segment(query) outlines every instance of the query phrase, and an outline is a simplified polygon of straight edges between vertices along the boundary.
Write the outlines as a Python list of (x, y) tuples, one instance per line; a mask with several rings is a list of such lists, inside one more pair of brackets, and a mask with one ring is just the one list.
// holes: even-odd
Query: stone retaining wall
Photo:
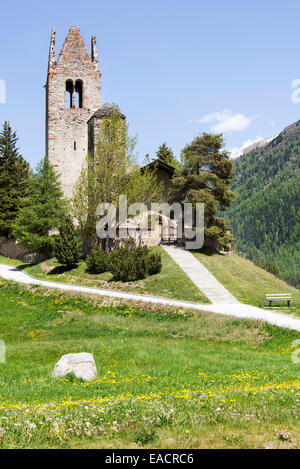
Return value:
[(44, 255), (38, 252), (30, 253), (29, 254), (28, 250), (21, 245), (13, 238), (8, 238), (4, 236), (0, 236), (0, 254), (3, 256), (15, 259), (18, 259), (27, 263), (36, 263), (41, 262), (47, 258)]

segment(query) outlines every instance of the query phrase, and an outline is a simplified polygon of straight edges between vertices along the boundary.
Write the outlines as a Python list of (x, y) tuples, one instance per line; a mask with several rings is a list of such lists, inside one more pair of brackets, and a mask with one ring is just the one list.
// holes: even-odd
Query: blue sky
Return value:
[(147, 152), (153, 157), (158, 146), (165, 140), (178, 156), (185, 144), (204, 131), (223, 131), (227, 149), (239, 148), (247, 141), (276, 134), (284, 127), (300, 118), (300, 104), (292, 103), (292, 82), (300, 77), (300, 0), (162, 0), (58, 1), (44, 2), (27, 0), (1, 3), (0, 36), (0, 79), (6, 82), (6, 103), (0, 103), (0, 121), (9, 120), (20, 137), (19, 144), (23, 156), (34, 166), (44, 154), (44, 125), (45, 102), (44, 90), (51, 28), (55, 26), (57, 33), (57, 53), (72, 24), (79, 27), (89, 49), (91, 35), (96, 34), (102, 75), (102, 102), (116, 102), (127, 116), (131, 134), (138, 134), (137, 150), (141, 162)]

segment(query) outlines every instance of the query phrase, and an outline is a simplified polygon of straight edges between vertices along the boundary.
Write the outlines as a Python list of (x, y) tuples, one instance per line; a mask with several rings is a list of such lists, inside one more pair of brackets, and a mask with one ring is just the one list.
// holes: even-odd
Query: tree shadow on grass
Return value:
[(13, 266), (17, 269), (21, 270), (25, 270), (25, 269), (33, 266), (37, 264), (28, 263), (26, 264), (22, 264), (15, 266)]
[[(76, 268), (78, 266), (64, 266), (60, 265), (52, 268), (47, 273), (47, 275), (54, 275), (63, 274), (68, 272)], [(35, 266), (39, 264), (28, 263), (26, 264), (22, 264), (15, 266), (11, 266), (14, 267), (20, 270), (25, 270), (28, 268)]]
[(204, 256), (210, 256), (208, 257), (215, 256), (224, 256), (224, 254), (218, 252), (207, 247), (202, 247), (201, 249), (191, 250), (192, 253), (198, 253), (206, 255)]
[(48, 272), (47, 275), (59, 275), (70, 272), (70, 271), (74, 270), (77, 266), (64, 266), (60, 265), (55, 267)]

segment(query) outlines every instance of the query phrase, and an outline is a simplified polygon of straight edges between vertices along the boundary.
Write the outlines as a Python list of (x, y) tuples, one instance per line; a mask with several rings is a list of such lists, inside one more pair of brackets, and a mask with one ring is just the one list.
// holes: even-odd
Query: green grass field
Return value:
[(263, 300), (263, 306), (267, 308), (266, 293), (291, 293), (294, 300), (289, 308), (284, 301), (271, 308), (281, 312), (300, 315), (300, 291), (266, 271), (258, 267), (250, 261), (233, 253), (231, 256), (219, 254), (209, 249), (204, 249), (198, 252), (196, 251), (191, 251), (199, 260), (241, 303), (245, 303), (256, 306), (260, 305), (260, 296)]
[(0, 262), (11, 264), (20, 268), (31, 275), (48, 280), (65, 282), (68, 283), (124, 291), (146, 294), (202, 303), (209, 303), (208, 299), (199, 290), (180, 268), (161, 247), (156, 247), (151, 249), (161, 252), (163, 266), (162, 271), (158, 274), (150, 276), (142, 280), (129, 282), (116, 282), (112, 280), (112, 276), (109, 272), (97, 275), (93, 275), (86, 272), (86, 262), (82, 260), (76, 268), (69, 270), (64, 268), (58, 264), (55, 258), (49, 260), (35, 265), (25, 264), (19, 260), (10, 259), (0, 256)]
[[(69, 448), (254, 448), (300, 448), (300, 365), (292, 363), (293, 342), (300, 334), (265, 324), (204, 313), (166, 309), (151, 305), (125, 304), (111, 300), (63, 294), (35, 287), (26, 287), (0, 280), (0, 337), (7, 345), (6, 363), (0, 363), (0, 447), (5, 448), (41, 448), (46, 447)], [(55, 364), (62, 354), (81, 351), (93, 352), (99, 375), (96, 380), (86, 383), (71, 377), (61, 380), (49, 378)]]

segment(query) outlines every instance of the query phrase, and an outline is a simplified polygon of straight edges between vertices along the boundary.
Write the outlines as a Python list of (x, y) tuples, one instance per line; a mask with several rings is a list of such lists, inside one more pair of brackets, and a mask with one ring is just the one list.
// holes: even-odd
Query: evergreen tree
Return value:
[(18, 138), (8, 122), (4, 122), (3, 128), (0, 134), (0, 235), (11, 236), (14, 223), (20, 208), (21, 200), (25, 195), (30, 175), (30, 166), (22, 157), (18, 152), (17, 143)]
[(224, 218), (217, 216), (217, 211), (222, 211), (231, 204), (234, 195), (229, 186), (232, 180), (233, 164), (229, 157), (228, 153), (222, 150), (224, 142), (221, 134), (215, 135), (205, 133), (197, 137), (182, 150), (182, 158), (183, 166), (175, 171), (172, 181), (172, 187), (170, 193), (171, 200), (175, 202), (196, 204), (202, 202), (205, 206), (205, 237), (217, 240), (224, 249), (228, 249), (232, 239), (228, 231), (228, 226), (227, 222)]
[(59, 263), (66, 266), (75, 266), (78, 262), (80, 258), (81, 254), (80, 248), (80, 244), (78, 240), (73, 222), (71, 217), (67, 215), (63, 220), (60, 225), (59, 230), (59, 235), (54, 238), (54, 254)]
[(255, 262), (263, 261), (267, 265), (274, 265), (279, 271), (278, 275), (289, 283), (299, 288), (300, 284), (300, 160), (300, 120), (284, 129), (279, 135), (264, 146), (251, 151), (234, 160), (235, 168), (235, 173), (231, 187), (237, 195), (232, 205), (228, 209), (225, 215), (229, 218), (235, 240), (235, 247), (238, 252), (245, 253)]
[(178, 161), (175, 157), (172, 151), (169, 147), (167, 147), (166, 143), (163, 143), (159, 148), (157, 152), (156, 153), (157, 158), (162, 161), (176, 168), (180, 166), (179, 162)]
[(63, 195), (57, 175), (47, 156), (42, 159), (37, 168), (36, 173), (30, 178), (28, 189), (28, 195), (22, 200), (22, 207), (16, 220), (13, 234), (20, 243), (32, 251), (40, 250), (48, 256), (51, 252), (53, 241), (53, 237), (50, 232), (58, 228), (67, 212), (67, 203)]

